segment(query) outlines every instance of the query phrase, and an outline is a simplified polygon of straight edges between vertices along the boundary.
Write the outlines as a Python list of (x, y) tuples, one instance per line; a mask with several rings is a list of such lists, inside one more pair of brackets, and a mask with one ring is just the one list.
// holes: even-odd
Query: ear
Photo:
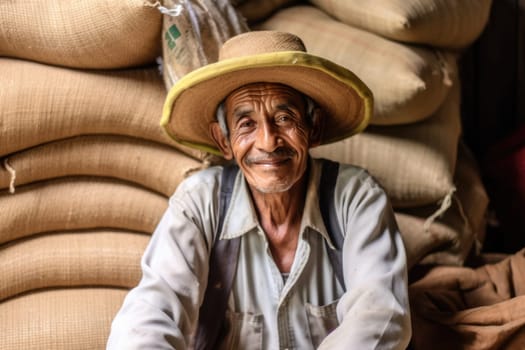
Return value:
[(217, 147), (222, 152), (223, 156), (226, 160), (230, 160), (233, 158), (233, 154), (229, 140), (224, 134), (218, 122), (212, 122), (209, 126), (209, 132)]
[(324, 117), (322, 109), (318, 107), (316, 107), (313, 112), (312, 119), (312, 126), (310, 132), (310, 147), (315, 147), (320, 145), (322, 138), (324, 127)]

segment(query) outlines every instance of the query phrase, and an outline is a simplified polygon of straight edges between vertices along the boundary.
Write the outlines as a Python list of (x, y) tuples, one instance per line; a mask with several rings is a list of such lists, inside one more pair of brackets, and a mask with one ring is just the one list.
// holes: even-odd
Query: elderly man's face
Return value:
[(225, 101), (226, 117), (230, 132), (229, 139), (224, 139), (221, 149), (227, 159), (235, 158), (250, 185), (259, 191), (266, 193), (283, 192), (289, 190), (304, 174), (307, 167), (308, 151), (310, 147), (318, 144), (320, 131), (317, 110), (313, 122), (306, 120), (306, 103), (302, 95), (292, 88), (279, 84), (261, 83), (247, 85), (233, 92)]

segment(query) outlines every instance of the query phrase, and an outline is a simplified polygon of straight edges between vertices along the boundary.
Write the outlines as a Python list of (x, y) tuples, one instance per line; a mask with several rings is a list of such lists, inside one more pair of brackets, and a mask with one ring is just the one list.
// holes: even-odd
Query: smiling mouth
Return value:
[(249, 165), (274, 166), (282, 165), (290, 161), (296, 153), (292, 149), (284, 148), (280, 148), (270, 153), (265, 153), (255, 156), (246, 158), (246, 163)]
[(279, 166), (284, 164), (290, 161), (290, 158), (281, 158), (279, 159), (270, 159), (258, 160), (251, 163), (251, 164), (255, 165), (266, 166)]

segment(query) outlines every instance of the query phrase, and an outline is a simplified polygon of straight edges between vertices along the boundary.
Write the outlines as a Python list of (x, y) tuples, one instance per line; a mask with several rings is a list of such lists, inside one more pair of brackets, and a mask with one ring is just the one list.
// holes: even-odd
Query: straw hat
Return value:
[(372, 113), (373, 100), (371, 91), (357, 76), (347, 69), (321, 57), (306, 53), (305, 46), (299, 37), (288, 33), (272, 31), (252, 31), (235, 36), (224, 43), (219, 53), (218, 62), (204, 66), (189, 73), (180, 79), (169, 91), (164, 107), (161, 125), (174, 140), (182, 144), (216, 154), (221, 154), (209, 134), (209, 124), (215, 120), (217, 106), (232, 92), (243, 85), (259, 82), (279, 83), (292, 87), (313, 99), (324, 111), (325, 121), (321, 144), (331, 143), (350, 136), (363, 130), (367, 125)]

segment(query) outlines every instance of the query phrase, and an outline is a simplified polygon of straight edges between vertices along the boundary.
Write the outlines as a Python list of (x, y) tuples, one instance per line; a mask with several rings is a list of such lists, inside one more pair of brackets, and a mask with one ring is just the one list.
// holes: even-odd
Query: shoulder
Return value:
[(181, 182), (177, 188), (176, 192), (182, 192), (198, 190), (202, 188), (212, 188), (218, 186), (220, 186), (221, 176), (223, 170), (223, 166), (213, 166), (194, 173), (186, 178)]
[(177, 187), (175, 193), (171, 196), (170, 201), (171, 204), (178, 202), (186, 206), (193, 204), (202, 208), (214, 204), (217, 200), (220, 191), (221, 177), (223, 169), (222, 166), (212, 166), (212, 167), (201, 170), (184, 179)]
[(370, 189), (378, 189), (382, 190), (380, 183), (371, 175), (367, 169), (354, 165), (349, 164), (339, 163), (339, 167), (338, 182), (342, 185), (351, 186), (356, 185), (363, 186)]

